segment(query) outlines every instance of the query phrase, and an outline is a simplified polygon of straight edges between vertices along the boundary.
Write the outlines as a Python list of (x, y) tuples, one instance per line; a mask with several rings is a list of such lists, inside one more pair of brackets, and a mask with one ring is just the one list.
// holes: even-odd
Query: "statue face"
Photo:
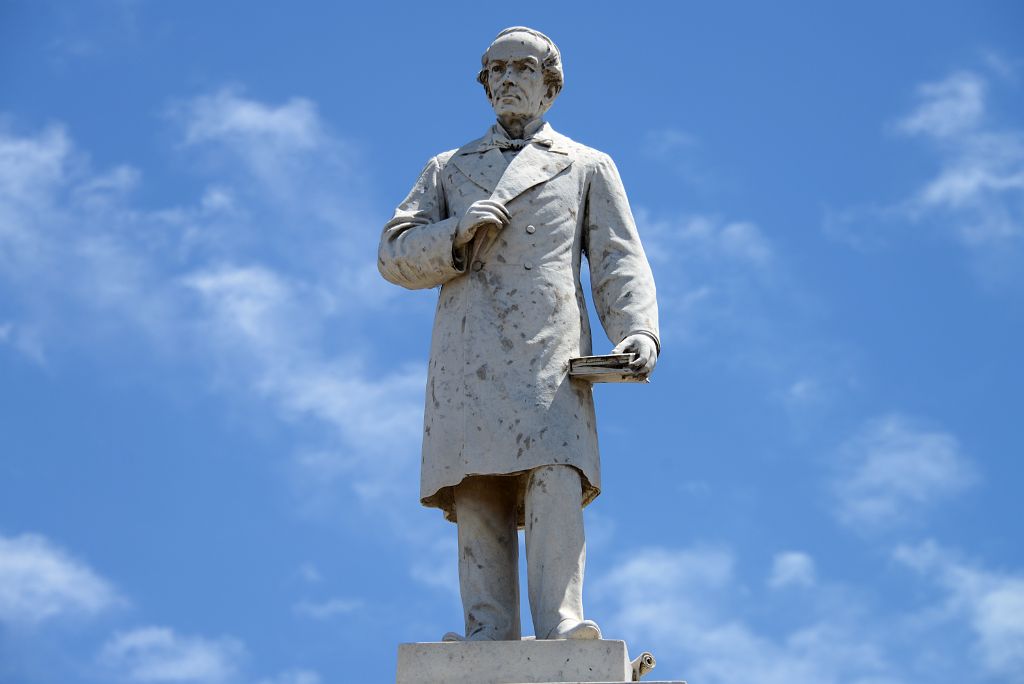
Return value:
[(530, 34), (517, 32), (502, 36), (490, 46), (487, 52), (487, 77), (492, 106), (499, 119), (510, 118), (531, 119), (540, 115), (550, 104), (552, 98), (544, 81), (542, 62), (547, 52), (547, 45), (540, 39)]

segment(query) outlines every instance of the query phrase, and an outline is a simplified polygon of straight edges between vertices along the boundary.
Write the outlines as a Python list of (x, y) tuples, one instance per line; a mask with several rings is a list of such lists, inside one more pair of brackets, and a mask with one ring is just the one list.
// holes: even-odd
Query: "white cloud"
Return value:
[(743, 581), (737, 559), (726, 549), (711, 547), (641, 549), (590, 583), (589, 615), (596, 616), (608, 638), (626, 638), (632, 650), (650, 649), (659, 661), (658, 679), (682, 678), (712, 684), (756, 681), (771, 684), (814, 682), (818, 684), (891, 684), (924, 681), (938, 671), (956, 671), (963, 682), (1024, 681), (1024, 574), (993, 571), (962, 560), (933, 542), (897, 548), (896, 561), (918, 572), (907, 591), (881, 596), (868, 584), (848, 586), (817, 577), (811, 559), (800, 551), (776, 554), (772, 572), (785, 584), (796, 581), (805, 589), (798, 594), (777, 591), (770, 580), (765, 590)]
[(985, 285), (1002, 287), (1019, 280), (1020, 264), (1024, 254), (1024, 129), (1000, 126), (987, 94), (992, 84), (980, 73), (960, 69), (939, 81), (923, 84), (917, 88), (917, 106), (893, 126), (896, 133), (923, 141), (938, 159), (938, 172), (910, 196), (896, 202), (832, 212), (826, 217), (825, 232), (858, 248), (884, 244), (894, 232), (880, 229), (899, 223), (944, 230), (968, 250), (977, 274)]
[(980, 76), (969, 71), (959, 71), (951, 74), (942, 81), (922, 84), (916, 89), (920, 103), (916, 109), (897, 124), (899, 129), (910, 134), (922, 134), (938, 137), (947, 137), (974, 129), (980, 123), (985, 112), (985, 97), (986, 83)]
[(373, 339), (356, 331), (373, 328), (372, 319), (392, 296), (372, 257), (377, 232), (366, 230), (350, 162), (353, 153), (324, 124), (312, 102), (297, 98), (280, 105), (262, 103), (225, 89), (178, 105), (175, 113), (188, 149), (217, 160), (203, 169), (215, 176), (192, 204), (154, 209), (137, 207), (131, 191), (142, 183), (141, 173), (126, 164), (96, 173), (62, 128), (56, 125), (33, 135), (18, 135), (0, 128), (0, 281), (8, 288), (18, 316), (3, 322), (4, 342), (42, 363), (54, 346), (92, 345), (99, 354), (119, 351), (141, 334), (146, 346), (168, 356), (185, 356), (225, 394), (242, 399), (261, 398), (283, 419), (321, 427), (300, 452), (321, 454), (319, 459), (295, 458), (306, 482), (323, 483), (325, 470), (346, 478), (346, 486), (332, 480), (333, 495), (354, 490), (365, 499), (378, 498), (413, 479), (421, 421), (424, 367), (391, 367)]
[(744, 221), (728, 221), (706, 215), (684, 215), (676, 217), (657, 217), (640, 207), (637, 211), (637, 222), (659, 286), (659, 304), (666, 327), (663, 334), (678, 341), (697, 343), (709, 339), (744, 339), (744, 346), (750, 348), (749, 337), (762, 335), (767, 331), (764, 301), (775, 293), (779, 271), (773, 246), (757, 225)]
[(314, 103), (304, 98), (295, 98), (277, 107), (242, 97), (231, 89), (223, 89), (215, 93), (198, 97), (187, 104), (187, 123), (185, 133), (186, 143), (191, 144), (235, 138), (247, 143), (256, 138), (263, 139), (290, 149), (309, 150), (324, 137), (323, 126)]
[(801, 377), (789, 385), (784, 391), (780, 393), (782, 399), (788, 404), (795, 407), (803, 405), (814, 404), (818, 403), (823, 400), (824, 390), (820, 383), (817, 379), (809, 377)]
[[(35, 137), (23, 137), (9, 134), (0, 130), (0, 195), (5, 215), (14, 207), (38, 208), (47, 206), (51, 194), (65, 180), (67, 173), (67, 159), (72, 145), (64, 129), (58, 126), (50, 126)], [(8, 231), (19, 226), (8, 221), (1, 221), (0, 230)]]
[(843, 523), (858, 529), (877, 529), (911, 521), (937, 501), (959, 493), (973, 483), (977, 477), (969, 460), (962, 454), (958, 440), (950, 433), (918, 426), (905, 417), (894, 414), (871, 420), (855, 435), (840, 447), (832, 487), (835, 497), (835, 513)]
[(303, 562), (296, 571), (296, 575), (303, 581), (310, 584), (314, 584), (323, 581), (323, 576), (322, 574), (316, 565), (310, 562)]
[(12, 537), (0, 536), (0, 622), (16, 625), (36, 625), (47, 621), (69, 617), (92, 617), (123, 603), (109, 582), (98, 575), (85, 564), (74, 558), (42, 536), (29, 534)]
[(696, 548), (675, 550), (655, 548), (641, 550), (592, 584), (592, 593), (604, 609), (603, 632), (627, 638), (632, 648), (650, 649), (660, 661), (659, 678), (680, 678), (712, 684), (757, 681), (766, 684), (791, 684), (795, 682), (814, 682), (818, 684), (906, 682), (885, 652), (883, 634), (866, 628), (856, 616), (834, 607), (823, 620), (795, 612), (787, 602), (784, 624), (798, 623), (795, 627), (778, 627), (770, 634), (759, 630), (742, 618), (742, 607), (760, 601), (737, 577), (733, 554), (720, 548)]
[(700, 142), (695, 136), (682, 130), (670, 128), (664, 128), (647, 131), (643, 137), (641, 151), (648, 157), (679, 176), (687, 185), (701, 191), (720, 184), (718, 180), (701, 158)]
[(262, 267), (223, 266), (189, 274), (181, 282), (199, 295), (204, 314), (200, 324), (226, 372), (243, 374), (254, 391), (271, 401), (287, 419), (309, 419), (329, 428), (347, 448), (310, 450), (300, 455), (296, 461), (311, 481), (322, 487), (335, 487), (339, 477), (346, 476), (355, 490), (367, 499), (379, 499), (410, 479), (409, 456), (415, 455), (422, 424), (422, 394), (425, 372), (421, 367), (398, 367), (373, 376), (362, 357), (347, 353), (334, 360), (319, 348), (325, 322), (309, 316), (310, 301), (316, 298), (310, 287)]
[[(293, 241), (304, 235), (321, 241), (330, 234), (319, 229), (326, 224), (332, 229), (333, 240), (349, 241), (367, 237), (375, 239), (376, 235), (363, 231), (359, 221), (352, 220), (359, 207), (364, 187), (361, 174), (356, 171), (357, 153), (351, 145), (334, 134), (320, 115), (315, 103), (305, 98), (293, 98), (280, 105), (261, 102), (244, 96), (238, 89), (224, 89), (177, 103), (171, 110), (172, 118), (182, 127), (185, 145), (227, 177), (239, 179), (234, 194), (247, 196), (250, 201), (273, 200), (272, 211), (289, 219), (277, 228)], [(333, 258), (345, 257), (356, 243), (348, 242), (346, 250), (332, 254)]]
[(937, 613), (931, 610), (932, 620), (939, 622), (958, 619), (967, 621), (974, 636), (974, 652), (985, 669), (994, 676), (1008, 677), (1007, 681), (1024, 682), (1024, 575), (991, 571), (958, 559), (955, 554), (930, 541), (917, 545), (900, 546), (895, 552), (895, 558), (941, 587), (945, 596), (945, 609)]
[(73, 326), (81, 342), (96, 338), (116, 320), (157, 341), (165, 339), (173, 303), (172, 293), (160, 287), (160, 257), (165, 258), (165, 239), (179, 227), (165, 216), (133, 210), (127, 197), (139, 178), (138, 171), (123, 165), (105, 173), (92, 173), (86, 156), (75, 149), (68, 135), (60, 127), (51, 127), (35, 135), (19, 136), (0, 129), (0, 280), (8, 289), (20, 315), (14, 322), (16, 347), (38, 360), (45, 358), (47, 346), (58, 340), (68, 341), (66, 330)]
[(732, 222), (723, 227), (718, 238), (722, 251), (730, 257), (753, 264), (762, 265), (769, 263), (772, 258), (772, 251), (760, 230), (755, 224), (747, 222)]
[(638, 221), (648, 255), (654, 262), (668, 262), (681, 260), (711, 262), (721, 266), (725, 262), (731, 262), (746, 267), (765, 267), (773, 260), (773, 249), (759, 227), (753, 223), (745, 221), (724, 221), (716, 217), (705, 215), (688, 215), (674, 219), (656, 218), (641, 208), (637, 213)]
[(816, 581), (815, 563), (812, 557), (803, 552), (791, 551), (776, 554), (773, 559), (772, 569), (768, 581), (769, 588), (778, 589), (791, 586), (809, 587), (814, 585)]
[(140, 684), (170, 682), (202, 684), (215, 684), (229, 681), (234, 677), (245, 654), (244, 645), (229, 636), (217, 639), (179, 635), (169, 628), (150, 626), (116, 634), (103, 646), (99, 656), (100, 662), (122, 679)]
[[(704, 214), (656, 215), (638, 208), (637, 223), (657, 281), (663, 337), (675, 346), (699, 347), (702, 358), (718, 372), (740, 369), (748, 380), (752, 370), (769, 381), (765, 393), (802, 412), (821, 404), (833, 393), (832, 388), (849, 386), (855, 374), (851, 367), (853, 355), (846, 345), (820, 338), (816, 320), (826, 308), (814, 290), (801, 284), (789, 267), (789, 261), (766, 229), (751, 221), (726, 219)], [(794, 386), (794, 377), (804, 382), (802, 386)]]
[(299, 615), (317, 620), (325, 620), (342, 615), (347, 615), (359, 609), (361, 605), (360, 601), (350, 599), (335, 598), (319, 602), (307, 601), (300, 601), (293, 606), (294, 612)]
[(308, 670), (290, 670), (269, 679), (260, 679), (257, 684), (320, 684), (322, 680), (318, 673)]
[(419, 550), (410, 569), (411, 576), (417, 581), (424, 585), (441, 591), (459, 593), (458, 566), (458, 547), (456, 536), (449, 531), (449, 534), (435, 535), (428, 544), (424, 544)]

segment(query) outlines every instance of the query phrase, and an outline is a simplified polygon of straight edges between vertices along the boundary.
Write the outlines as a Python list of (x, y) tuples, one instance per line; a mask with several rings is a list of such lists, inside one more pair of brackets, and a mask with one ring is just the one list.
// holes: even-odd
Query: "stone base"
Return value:
[(397, 684), (546, 684), (619, 683), (632, 681), (632, 669), (625, 642), (609, 640), (525, 640), (519, 641), (418, 643), (399, 645), (397, 676)]

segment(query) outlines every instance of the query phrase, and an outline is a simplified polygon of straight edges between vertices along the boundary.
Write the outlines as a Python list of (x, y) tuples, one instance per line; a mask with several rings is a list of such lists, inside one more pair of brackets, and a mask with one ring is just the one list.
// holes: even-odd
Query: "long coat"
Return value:
[[(441, 509), (453, 521), (452, 487), (469, 475), (523, 474), (542, 465), (569, 464), (582, 472), (584, 505), (600, 492), (599, 452), (591, 385), (568, 377), (568, 359), (591, 354), (591, 332), (580, 276), (582, 256), (587, 255), (593, 301), (604, 329), (613, 344), (635, 332), (646, 332), (658, 340), (658, 319), (654, 282), (617, 169), (608, 155), (573, 141), (544, 125), (509, 164), (493, 140), (501, 135), (497, 126), (482, 138), (431, 159), (383, 231), (379, 246), (379, 270), (388, 281), (412, 289), (440, 287), (431, 344), (422, 447), (421, 502)], [(480, 232), (468, 246), (452, 248), (458, 221), (472, 203), (488, 197), (503, 202), (512, 218), (509, 226)]]

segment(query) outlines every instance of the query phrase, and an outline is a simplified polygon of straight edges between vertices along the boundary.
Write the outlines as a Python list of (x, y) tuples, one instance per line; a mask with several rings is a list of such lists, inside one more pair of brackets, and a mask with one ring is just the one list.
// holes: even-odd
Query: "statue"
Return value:
[(440, 287), (430, 352), (422, 452), (421, 501), (457, 523), (460, 586), (465, 618), (465, 635), (449, 633), (445, 641), (520, 640), (517, 528), (525, 527), (529, 601), (537, 639), (601, 639), (599, 625), (584, 618), (582, 600), (585, 548), (582, 509), (600, 493), (599, 453), (591, 384), (568, 375), (569, 359), (591, 354), (591, 332), (579, 274), (583, 255), (589, 266), (594, 305), (615, 352), (636, 355), (626, 371), (644, 379), (653, 370), (660, 350), (655, 284), (616, 168), (610, 157), (556, 132), (543, 118), (564, 85), (560, 52), (548, 36), (527, 27), (512, 27), (501, 31), (484, 53), (479, 78), (498, 119), (484, 136), (429, 160), (409, 194), (383, 229), (379, 249), (379, 271), (388, 281), (412, 289)]

